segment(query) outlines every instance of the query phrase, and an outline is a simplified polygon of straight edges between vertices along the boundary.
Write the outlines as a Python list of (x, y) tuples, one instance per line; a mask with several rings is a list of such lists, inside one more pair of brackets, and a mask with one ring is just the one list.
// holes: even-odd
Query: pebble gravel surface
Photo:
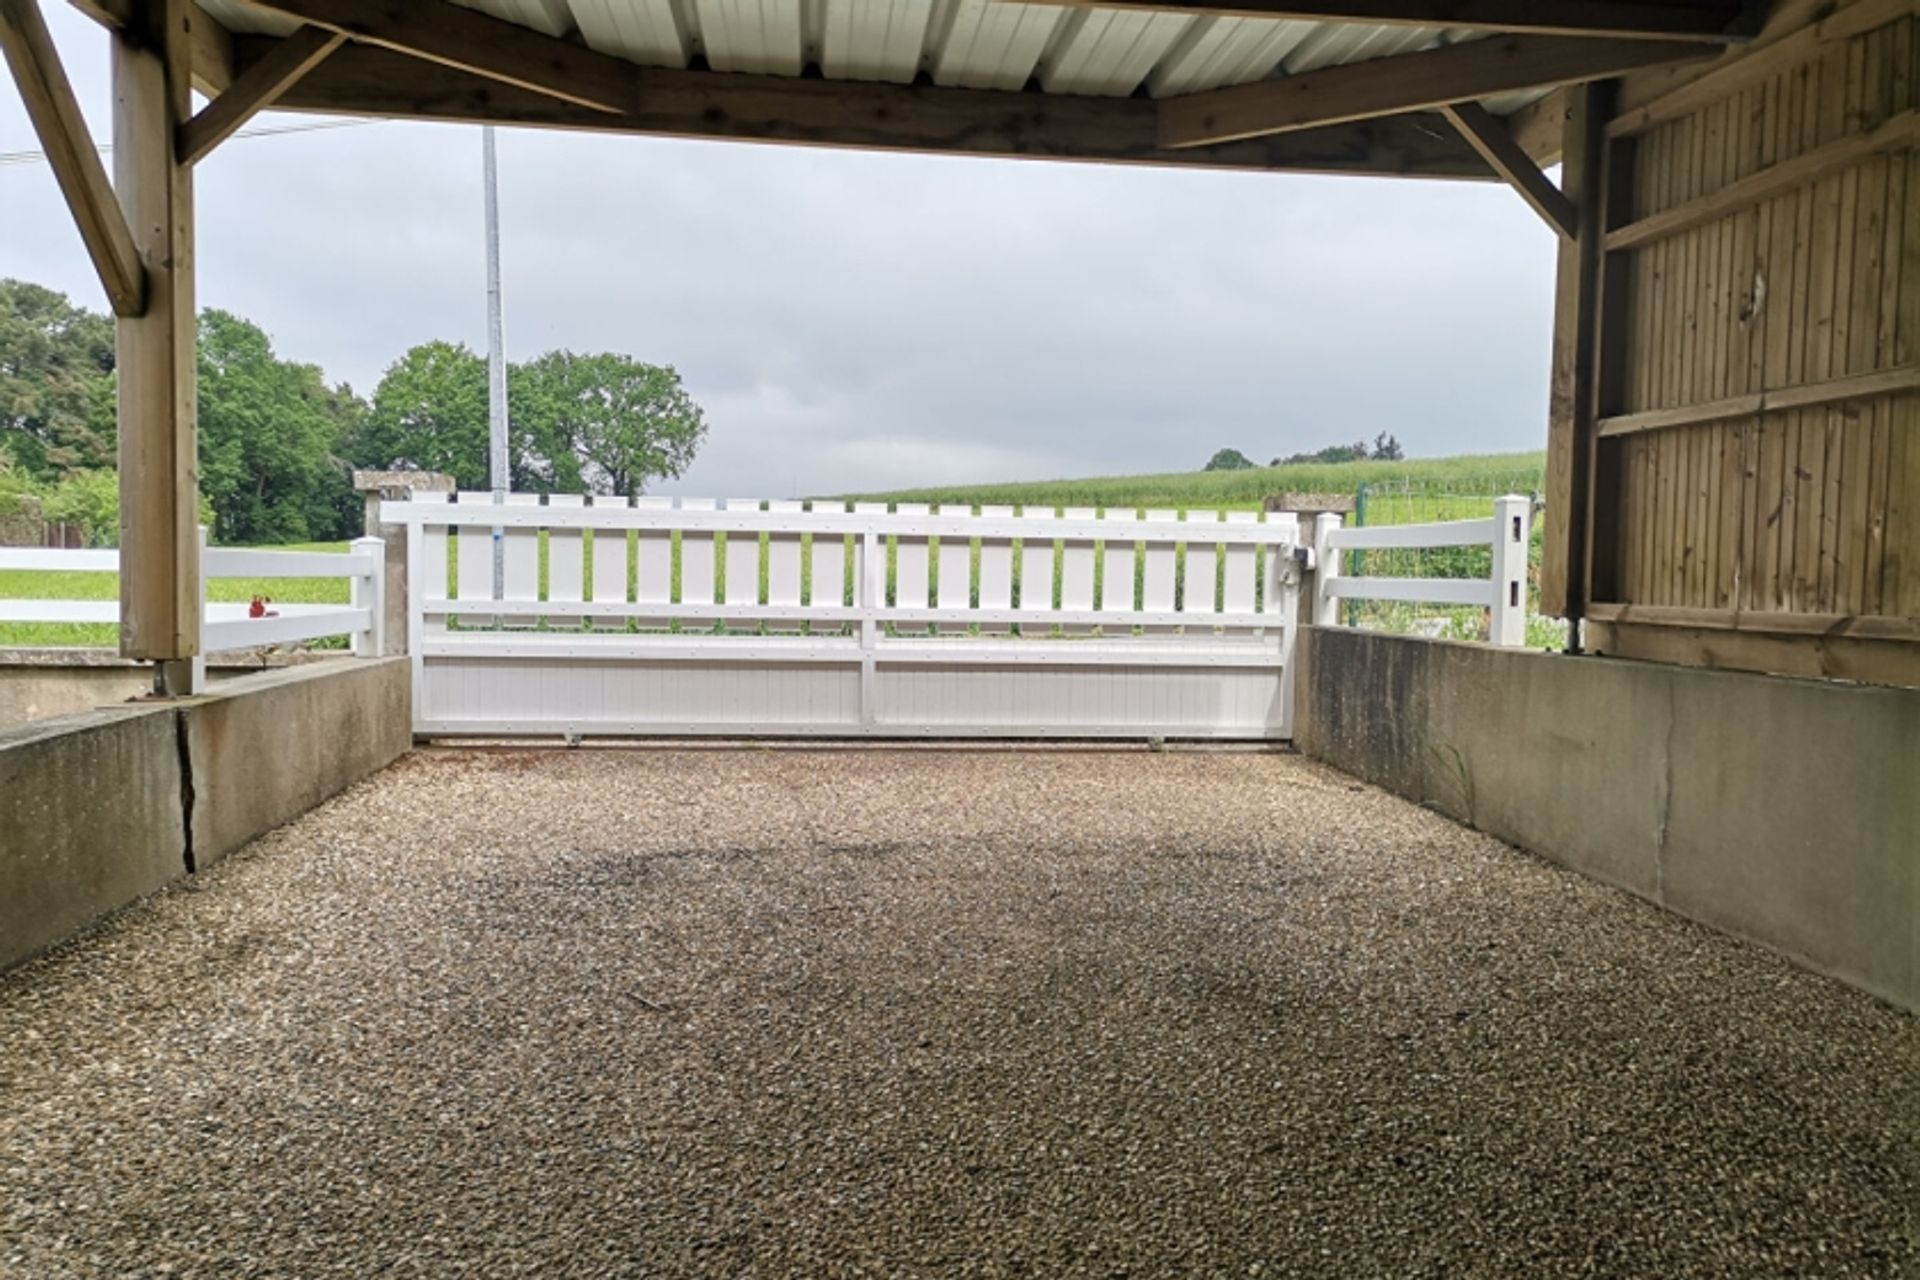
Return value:
[(1895, 1277), (1916, 1266), (1916, 1021), (1906, 1014), (1291, 755), (1210, 752), (588, 749), (570, 751), (421, 751), (221, 864), (0, 979), (0, 1276), (28, 1278), (170, 1276)]

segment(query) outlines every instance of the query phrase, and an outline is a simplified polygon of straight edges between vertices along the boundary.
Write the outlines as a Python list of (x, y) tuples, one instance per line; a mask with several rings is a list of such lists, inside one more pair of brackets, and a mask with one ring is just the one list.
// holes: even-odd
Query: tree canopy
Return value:
[(1251, 469), (1256, 465), (1239, 450), (1230, 448), (1223, 448), (1214, 453), (1203, 469), (1209, 471), (1242, 470)]
[[(259, 326), (223, 310), (208, 309), (197, 326), (200, 486), (219, 541), (254, 543), (342, 539), (359, 532), (361, 504), (350, 483), (351, 466), (446, 471), (465, 490), (489, 486), (486, 360), (463, 344), (434, 340), (409, 349), (386, 370), (369, 405), (345, 385), (330, 386), (318, 366), (281, 359)], [(0, 473), (8, 490), (38, 493), (65, 518), (84, 519), (98, 540), (117, 534), (113, 321), (37, 284), (0, 279)], [(705, 418), (674, 370), (615, 353), (576, 353), (560, 349), (509, 370), (511, 482), (517, 491), (637, 494), (653, 479), (682, 475), (706, 435)]]
[(22, 474), (44, 482), (72, 469), (113, 465), (116, 443), (110, 374), (114, 366), (114, 324), (108, 317), (72, 305), (64, 295), (28, 282), (0, 278), (0, 450)]

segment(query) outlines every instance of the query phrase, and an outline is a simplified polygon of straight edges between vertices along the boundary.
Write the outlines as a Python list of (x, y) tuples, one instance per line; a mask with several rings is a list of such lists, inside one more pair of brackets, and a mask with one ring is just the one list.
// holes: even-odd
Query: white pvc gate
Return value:
[[(1074, 510), (1014, 515), (1009, 507), (930, 514), (925, 507), (741, 501), (512, 496), (500, 506), (485, 492), (383, 503), (382, 519), (407, 526), (416, 733), (427, 735), (726, 735), (1287, 738), (1291, 731), (1290, 661), (1297, 617), (1298, 527), (1292, 514), (1148, 512), (1145, 518)], [(504, 590), (493, 593), (493, 531), (503, 530)]]

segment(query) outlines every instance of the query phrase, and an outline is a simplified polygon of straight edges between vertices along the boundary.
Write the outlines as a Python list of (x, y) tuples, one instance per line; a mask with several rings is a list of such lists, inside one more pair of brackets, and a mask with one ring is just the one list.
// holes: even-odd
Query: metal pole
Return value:
[[(508, 466), (508, 424), (502, 305), (495, 131), (492, 126), (483, 126), (484, 188), (488, 321), (488, 389), (490, 476), (493, 503), (503, 505), (509, 485)], [(503, 529), (493, 529), (493, 598), (504, 598), (504, 556)]]

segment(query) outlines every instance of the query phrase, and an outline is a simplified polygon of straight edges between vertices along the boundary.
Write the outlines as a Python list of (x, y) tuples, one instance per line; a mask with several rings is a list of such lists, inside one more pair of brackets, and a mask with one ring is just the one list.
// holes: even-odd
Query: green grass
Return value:
[[(1196, 472), (943, 487), (848, 495), (858, 501), (1113, 507), (1117, 509), (1162, 508), (1191, 509), (1259, 509), (1267, 496), (1284, 493), (1353, 493), (1362, 485), (1421, 490), (1472, 487), (1537, 491), (1544, 468), (1544, 453), (1531, 452), (1380, 462), (1305, 465), (1236, 471)], [(1454, 518), (1447, 513), (1437, 515), (1407, 514), (1401, 519)]]
[[(106, 573), (23, 570), (0, 570), (0, 599), (81, 600), (116, 600), (119, 592), (118, 574)], [(346, 579), (276, 578), (226, 578), (209, 580), (207, 588), (210, 601), (246, 603), (258, 594), (283, 603), (347, 603), (349, 586)], [(0, 647), (74, 646), (111, 647), (117, 644), (117, 627), (109, 624), (36, 623), (0, 622)], [(348, 544), (342, 541), (281, 545), (271, 550), (345, 553)], [(327, 641), (313, 642), (327, 648)]]

